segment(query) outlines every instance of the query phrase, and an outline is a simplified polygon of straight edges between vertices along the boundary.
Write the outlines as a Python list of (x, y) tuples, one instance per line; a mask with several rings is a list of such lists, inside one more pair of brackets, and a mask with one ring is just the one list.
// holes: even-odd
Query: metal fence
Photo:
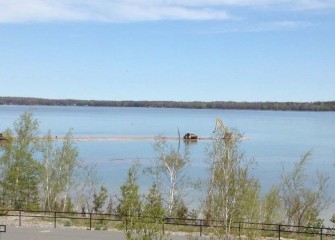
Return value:
[[(87, 213), (73, 212), (63, 212), (57, 211), (53, 212), (45, 211), (6, 210), (0, 210), (0, 219), (8, 217), (15, 217), (15, 223), (19, 226), (24, 226), (23, 219), (36, 219), (49, 222), (55, 229), (59, 223), (60, 224), (64, 225), (64, 221), (60, 220), (75, 220), (79, 222), (89, 230), (103, 223), (120, 222), (122, 221), (122, 217), (118, 215), (112, 214)], [(335, 235), (335, 228), (303, 226), (299, 226), (280, 224), (257, 223), (247, 222), (235, 222), (231, 225), (231, 229), (234, 235), (241, 237), (247, 232), (252, 231), (262, 236), (270, 236), (275, 239), (294, 235), (295, 236), (300, 236), (304, 238), (319, 239), (334, 239)], [(164, 218), (162, 222), (162, 232), (169, 230), (169, 226), (174, 226), (187, 231), (197, 232), (201, 236), (214, 232), (217, 230), (222, 230), (224, 225), (222, 221), (206, 221), (202, 219), (191, 219), (169, 218)]]

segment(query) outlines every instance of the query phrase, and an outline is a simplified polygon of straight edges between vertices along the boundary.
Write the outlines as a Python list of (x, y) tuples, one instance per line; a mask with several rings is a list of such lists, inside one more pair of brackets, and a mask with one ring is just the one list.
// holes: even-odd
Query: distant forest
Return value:
[(0, 97), (0, 105), (36, 105), (59, 106), (92, 106), (99, 107), (97, 106), (108, 107), (141, 107), (164, 108), (174, 108), (197, 109), (230, 109), (267, 110), (297, 111), (335, 111), (335, 101), (319, 102), (321, 101), (315, 102), (244, 102), (222, 101), (205, 102), (197, 101), (190, 102), (176, 101), (113, 101), (91, 100), (60, 99), (51, 99), (20, 97)]

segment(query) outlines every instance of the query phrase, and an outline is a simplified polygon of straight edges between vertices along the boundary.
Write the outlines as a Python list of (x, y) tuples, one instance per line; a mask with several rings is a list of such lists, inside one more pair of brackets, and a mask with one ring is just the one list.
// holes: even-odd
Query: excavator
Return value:
[(186, 133), (183, 138), (186, 140), (197, 140), (198, 138), (199, 137), (195, 134), (191, 133)]
[[(213, 131), (214, 134), (216, 132), (218, 127), (221, 127), (223, 130), (224, 135), (223, 139), (225, 139), (225, 141), (229, 141), (232, 140), (233, 136), (232, 132), (227, 129), (229, 128), (226, 128), (221, 118), (218, 117), (216, 120), (215, 127)], [(186, 133), (183, 138), (186, 140), (197, 140), (198, 138), (199, 137), (195, 134), (191, 133)], [(179, 128), (178, 130), (178, 135), (179, 133)]]
[(219, 116), (216, 120), (215, 127), (213, 131), (214, 134), (217, 130), (217, 129), (219, 126), (222, 127), (224, 135), (223, 139), (226, 139), (224, 140), (229, 141), (233, 139), (233, 135), (231, 131), (226, 127), (225, 126), (221, 118)]
[(0, 142), (10, 140), (6, 137), (5, 137), (3, 133), (0, 133)]

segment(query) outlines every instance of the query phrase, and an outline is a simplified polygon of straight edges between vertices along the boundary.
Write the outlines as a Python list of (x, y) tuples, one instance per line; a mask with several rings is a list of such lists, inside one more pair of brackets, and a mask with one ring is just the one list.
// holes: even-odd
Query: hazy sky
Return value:
[(0, 0), (0, 96), (25, 96), (29, 97), (116, 100), (235, 101), (320, 101), (335, 100), (335, 0), (154, 0)]

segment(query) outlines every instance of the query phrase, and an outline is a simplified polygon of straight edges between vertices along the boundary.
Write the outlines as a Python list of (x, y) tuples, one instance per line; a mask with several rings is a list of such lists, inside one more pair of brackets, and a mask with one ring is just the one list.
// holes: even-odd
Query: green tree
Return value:
[(74, 185), (74, 177), (75, 171), (79, 164), (77, 158), (79, 154), (76, 147), (74, 146), (72, 138), (73, 138), (72, 129), (70, 129), (64, 138), (61, 150), (59, 156), (59, 163), (57, 164), (58, 168), (59, 179), (59, 183), (63, 188), (64, 195), (63, 196), (63, 201), (62, 207), (63, 211), (70, 210), (69, 205), (70, 201), (70, 195), (72, 188)]
[(263, 216), (263, 222), (268, 223), (280, 223), (283, 216), (282, 215), (282, 205), (280, 195), (280, 190), (278, 186), (273, 186), (270, 190), (264, 197), (262, 202)]
[(238, 145), (243, 136), (236, 130), (226, 128), (220, 120), (220, 126), (216, 126), (215, 131), (214, 139), (208, 150), (209, 159), (208, 161), (210, 177), (207, 182), (208, 189), (204, 204), (204, 216), (206, 217), (207, 223), (211, 223), (211, 220), (218, 220), (223, 224), (222, 228), (214, 228), (220, 239), (229, 238), (231, 231), (231, 227), (234, 222), (251, 220), (255, 221), (259, 208), (259, 190), (260, 188), (258, 180), (250, 176), (249, 171), (250, 167), (254, 165), (254, 161), (245, 159), (243, 153), (239, 150)]
[(141, 216), (142, 230), (143, 239), (147, 240), (156, 239), (162, 239), (163, 237), (162, 226), (164, 222), (164, 215), (165, 211), (163, 207), (163, 199), (156, 185), (157, 184), (153, 184), (150, 189), (148, 194), (144, 197), (143, 208)]
[(107, 188), (103, 186), (101, 186), (100, 191), (98, 193), (94, 193), (93, 200), (93, 208), (94, 212), (98, 213), (102, 213), (102, 209), (108, 197), (107, 190)]
[(50, 211), (55, 210), (60, 210), (64, 211), (71, 210), (72, 203), (71, 202), (70, 194), (75, 181), (75, 172), (79, 165), (77, 160), (78, 152), (72, 141), (72, 132), (71, 128), (62, 140), (63, 141), (60, 148), (53, 140), (50, 130), (43, 140), (40, 145), (40, 147), (42, 154), (42, 164), (43, 168), (42, 175), (42, 179), (41, 183), (43, 192), (42, 200), (43, 208)]
[(189, 152), (186, 148), (184, 155), (180, 153), (179, 149), (177, 150), (159, 138), (155, 143), (154, 148), (158, 155), (154, 160), (151, 166), (146, 168), (144, 172), (152, 176), (153, 176), (155, 184), (160, 187), (159, 191), (160, 190), (163, 196), (166, 207), (166, 213), (169, 217), (176, 216), (177, 210), (177, 203), (183, 200), (188, 191), (195, 188), (195, 184), (192, 183), (190, 179), (186, 177), (186, 170), (189, 165)]
[(144, 195), (142, 200), (139, 193), (139, 187), (137, 183), (137, 176), (138, 166), (135, 162), (129, 170), (126, 183), (121, 186), (121, 196), (119, 199), (118, 213), (122, 219), (122, 228), (124, 231), (127, 239), (140, 239), (144, 240), (161, 239), (163, 238), (162, 227), (164, 220), (165, 209), (163, 207), (163, 199), (155, 183), (152, 185), (147, 195)]
[(9, 129), (6, 130), (6, 135), (10, 137), (11, 141), (0, 146), (2, 155), (1, 154), (0, 161), (2, 166), (1, 171), (1, 187), (2, 195), (6, 198), (4, 201), (8, 207), (16, 209), (26, 209), (30, 210), (39, 208), (39, 190), (38, 186), (40, 181), (41, 165), (35, 158), (37, 150), (38, 142), (39, 124), (37, 120), (33, 118), (33, 113), (29, 111), (21, 115), (14, 123), (13, 131)]
[(118, 213), (122, 219), (122, 224), (121, 226), (128, 240), (138, 239), (137, 233), (142, 230), (142, 226), (140, 220), (141, 210), (142, 204), (139, 193), (139, 187), (137, 183), (137, 176), (138, 166), (135, 162), (130, 168), (128, 172), (128, 177), (125, 183), (120, 187), (121, 193), (119, 200)]
[(57, 170), (56, 163), (58, 156), (58, 152), (55, 148), (51, 133), (50, 129), (47, 134), (44, 138), (40, 146), (40, 148), (43, 157), (42, 162), (43, 169), (41, 178), (42, 190), (41, 201), (43, 209), (49, 211), (55, 210), (54, 207), (55, 207), (58, 195), (61, 190), (61, 186), (57, 185), (58, 180), (56, 180), (57, 176)]
[(94, 195), (97, 194), (97, 189), (96, 189), (99, 183), (99, 180), (97, 174), (96, 168), (96, 164), (89, 164), (87, 165), (81, 166), (80, 170), (78, 187), (76, 189), (77, 200), (83, 212), (84, 211), (93, 212), (93, 207)]
[(108, 205), (107, 203), (107, 209), (106, 209), (108, 214), (113, 215), (111, 214), (115, 213), (115, 208), (114, 210), (115, 204), (114, 198), (111, 194), (109, 197)]
[(330, 220), (330, 223), (331, 221), (334, 225), (335, 223), (335, 214), (333, 214)]
[(318, 216), (322, 210), (329, 206), (331, 200), (327, 194), (327, 183), (330, 177), (321, 173), (317, 173), (316, 181), (313, 183), (313, 188), (308, 186), (309, 176), (306, 172), (306, 167), (310, 160), (311, 152), (307, 152), (296, 162), (295, 162), (292, 170), (288, 172), (284, 172), (282, 176), (282, 180), (280, 192), (288, 223), (296, 225), (312, 225), (319, 224)]

